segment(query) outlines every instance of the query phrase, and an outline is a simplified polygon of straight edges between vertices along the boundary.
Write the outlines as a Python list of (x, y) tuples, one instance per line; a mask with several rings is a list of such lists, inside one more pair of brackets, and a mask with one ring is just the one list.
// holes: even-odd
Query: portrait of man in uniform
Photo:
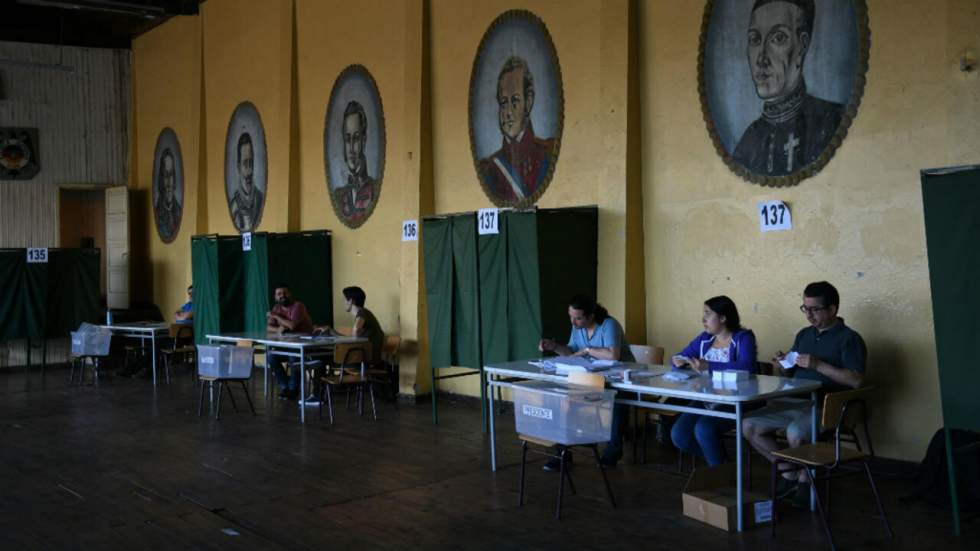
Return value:
[(349, 101), (343, 113), (342, 135), (344, 158), (347, 171), (345, 184), (334, 191), (335, 199), (340, 205), (342, 216), (354, 224), (358, 224), (364, 220), (370, 211), (377, 193), (377, 184), (368, 173), (365, 152), (368, 131), (366, 114), (362, 105), (356, 101)]
[(815, 173), (826, 164), (846, 134), (863, 92), (863, 73), (867, 67), (867, 29), (860, 26), (858, 13), (867, 10), (863, 0), (754, 0), (748, 3), (729, 0), (709, 0), (706, 29), (702, 36), (705, 56), (699, 67), (699, 87), (710, 133), (727, 164), (748, 180), (769, 185), (792, 184)]
[(254, 149), (251, 137), (248, 132), (243, 132), (238, 141), (237, 148), (237, 170), (239, 185), (231, 200), (231, 214), (235, 227), (240, 232), (249, 232), (254, 230), (257, 226), (264, 200), (264, 194), (254, 185)]
[(181, 203), (177, 200), (175, 191), (176, 185), (176, 170), (174, 156), (171, 149), (167, 148), (163, 151), (159, 167), (159, 179), (161, 188), (154, 208), (157, 226), (161, 239), (167, 242), (171, 241), (179, 229), (181, 214)]
[(164, 243), (170, 243), (175, 239), (180, 229), (183, 206), (183, 169), (181, 151), (175, 132), (170, 128), (164, 128), (158, 137), (154, 155), (152, 190), (152, 200), (155, 223), (158, 235)]
[(531, 12), (524, 10), (508, 10), (497, 17), (488, 28), (477, 50), (470, 82), (469, 115), (471, 148), (477, 180), (490, 202), (499, 207), (528, 207), (534, 205), (546, 190), (553, 177), (557, 164), (563, 126), (564, 104), (561, 73), (556, 50), (544, 22)]
[(517, 55), (508, 58), (499, 73), (497, 87), (497, 102), (502, 143), (500, 148), (490, 156), (479, 161), (479, 176), (491, 193), (509, 203), (517, 203), (535, 195), (548, 173), (551, 151), (554, 144), (554, 139), (536, 137), (531, 119), (531, 114), (535, 98), (534, 79), (526, 61)]
[(236, 230), (241, 233), (257, 231), (260, 225), (267, 191), (267, 148), (263, 126), (257, 108), (250, 102), (244, 101), (236, 107), (230, 120), (225, 142), (225, 188), (230, 217)]
[(370, 217), (380, 198), (384, 170), (386, 137), (383, 107), (377, 84), (366, 67), (354, 64), (347, 67), (339, 74), (332, 89), (324, 125), (324, 157), (327, 189), (334, 212), (340, 221), (351, 229), (361, 227)]

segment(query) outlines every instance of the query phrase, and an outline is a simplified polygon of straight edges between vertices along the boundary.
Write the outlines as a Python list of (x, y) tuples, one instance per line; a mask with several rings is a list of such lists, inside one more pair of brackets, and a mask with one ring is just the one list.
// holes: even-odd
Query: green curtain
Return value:
[(509, 211), (501, 211), (498, 221), (499, 234), (478, 235), (478, 244), (480, 322), (483, 359), (484, 364), (504, 362), (509, 360), (509, 327), (507, 265), (507, 234), (508, 220), (511, 215)]
[(220, 333), (220, 316), (217, 236), (194, 236), (191, 240), (192, 264), (192, 279), (194, 290), (194, 320), (195, 342), (203, 345), (206, 341), (205, 335)]
[(453, 361), (452, 365), (479, 369), (483, 366), (481, 361), (480, 318), (480, 297), (477, 240), (477, 232), (476, 215), (471, 214), (452, 217), (452, 251), (454, 272), (453, 291), (452, 335)]
[(423, 261), (425, 273), (426, 302), (430, 360), (432, 368), (446, 367), (452, 365), (452, 355), (451, 334), (453, 326), (452, 315), (453, 307), (453, 268), (452, 223), (450, 218), (423, 220), (421, 233), (423, 250)]
[(98, 323), (103, 315), (100, 299), (100, 284), (101, 254), (99, 249), (51, 249), (49, 253), (48, 276), (47, 320), (46, 333), (48, 337), (63, 337), (75, 330), (84, 322)]
[(977, 277), (980, 272), (980, 252), (976, 245), (980, 232), (980, 166), (962, 170), (922, 174), (922, 189), (928, 259), (933, 307), (934, 324), (944, 424), (947, 429), (980, 430), (980, 418), (977, 414), (976, 400), (980, 392), (980, 372), (971, 361), (980, 327), (977, 314), (980, 309), (980, 294), (976, 293)]
[(597, 289), (598, 211), (596, 207), (574, 207), (555, 209), (539, 209), (537, 213), (538, 249), (537, 263), (539, 267), (541, 320), (543, 334), (564, 343), (569, 339), (571, 327), (567, 313), (568, 300), (578, 294), (587, 294), (595, 298)]
[[(315, 324), (333, 324), (332, 254), (330, 233), (326, 231), (312, 231), (278, 234), (269, 234), (266, 295), (268, 304), (275, 284), (282, 282), (288, 284), (294, 297), (305, 304)], [(355, 285), (359, 282), (348, 282), (347, 285)]]
[(47, 285), (48, 265), (44, 263), (28, 264), (26, 260), (26, 249), (0, 249), (0, 340), (8, 340), (26, 338), (37, 338), (45, 335), (46, 319)]
[(266, 313), (270, 308), (268, 247), (269, 237), (268, 233), (252, 233), (251, 251), (242, 251), (243, 275), (243, 315), (244, 331), (264, 331), (266, 327)]
[[(513, 360), (534, 358), (539, 356), (538, 343), (543, 335), (541, 321), (541, 296), (538, 259), (539, 255), (536, 212), (511, 212), (508, 218), (507, 245), (507, 292), (509, 312), (508, 320), (509, 344), (509, 357)], [(554, 334), (545, 336), (555, 338)]]
[(219, 325), (221, 333), (240, 332), (245, 331), (245, 307), (243, 298), (245, 294), (245, 282), (244, 253), (242, 249), (242, 240), (240, 236), (219, 236), (217, 240), (218, 279), (219, 317)]

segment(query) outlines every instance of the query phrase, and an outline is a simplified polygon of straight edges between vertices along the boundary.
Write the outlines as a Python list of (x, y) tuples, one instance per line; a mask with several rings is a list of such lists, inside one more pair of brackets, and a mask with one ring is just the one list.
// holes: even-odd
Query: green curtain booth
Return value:
[(567, 342), (570, 332), (567, 308), (569, 298), (579, 293), (596, 294), (598, 210), (595, 206), (526, 211), (500, 211), (499, 234), (478, 235), (475, 213), (426, 218), (422, 233), (430, 360), (434, 369), (452, 366), (480, 369), (483, 364), (538, 357), (537, 343), (543, 336)]
[(980, 432), (980, 416), (976, 400), (980, 394), (980, 372), (973, 361), (976, 339), (980, 329), (977, 313), (980, 309), (980, 294), (977, 290), (980, 267), (980, 249), (976, 246), (980, 235), (980, 165), (947, 169), (924, 171), (921, 176), (924, 214), (942, 407), (953, 503), (954, 531), (959, 534), (959, 518), (952, 448), (949, 432), (952, 428)]
[(0, 341), (29, 338), (65, 337), (83, 322), (94, 323), (100, 321), (100, 251), (96, 249), (48, 249), (48, 263), (27, 263), (26, 248), (13, 249), (0, 249)]
[(263, 331), (266, 325), (265, 314), (271, 307), (274, 286), (280, 282), (288, 285), (294, 297), (306, 305), (315, 324), (332, 323), (333, 313), (331, 247), (329, 230), (291, 233), (256, 233), (252, 235), (251, 249), (243, 252), (241, 236), (204, 235), (192, 237), (192, 274), (195, 293), (195, 338), (198, 343), (205, 343), (207, 334), (253, 331)]

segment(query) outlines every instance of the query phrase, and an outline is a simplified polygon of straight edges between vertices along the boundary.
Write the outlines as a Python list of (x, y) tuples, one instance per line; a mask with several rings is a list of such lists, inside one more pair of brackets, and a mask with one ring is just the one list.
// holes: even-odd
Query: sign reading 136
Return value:
[(403, 241), (418, 241), (418, 220), (403, 220), (401, 239)]

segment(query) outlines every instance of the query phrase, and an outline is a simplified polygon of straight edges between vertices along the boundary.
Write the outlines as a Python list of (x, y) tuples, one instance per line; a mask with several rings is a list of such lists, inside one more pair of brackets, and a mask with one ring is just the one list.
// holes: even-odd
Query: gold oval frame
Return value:
[[(543, 20), (531, 11), (519, 9), (504, 11), (490, 25), (481, 39), (472, 63), (467, 108), (467, 115), (471, 150), (474, 166), (474, 171), (481, 188), (489, 200), (497, 207), (511, 207), (520, 209), (532, 207), (548, 188), (552, 180), (559, 156), (564, 127), (564, 92), (562, 71), (554, 42)], [(499, 26), (516, 19), (522, 19), (530, 22), (541, 31), (549, 48), (550, 60), (554, 66), (558, 82), (558, 133), (552, 138), (554, 142), (549, 155), (549, 165), (548, 170), (541, 184), (532, 195), (516, 202), (508, 202), (494, 195), (480, 176), (479, 166), (481, 159), (477, 156), (472, 116), (474, 105), (475, 79), (481, 56), (488, 39)]]
[[(344, 68), (338, 75), (334, 81), (324, 117), (323, 142), (324, 162), (325, 177), (328, 197), (335, 215), (347, 228), (356, 229), (362, 226), (372, 215), (380, 199), (382, 188), (386, 158), (387, 127), (384, 114), (383, 101), (378, 86), (371, 72), (364, 66), (360, 64), (351, 64)], [(354, 222), (343, 216), (341, 207), (336, 199), (330, 175), (328, 130), (331, 111), (338, 89), (338, 84), (351, 73), (360, 73), (364, 75), (372, 87), (378, 103), (378, 117), (382, 126), (381, 139), (379, 145), (379, 152), (378, 173), (375, 181), (377, 188), (377, 195), (369, 207), (366, 214), (360, 221)]]
[(856, 23), (858, 27), (858, 56), (855, 79), (848, 101), (841, 115), (841, 121), (831, 139), (814, 161), (800, 169), (786, 176), (763, 176), (749, 170), (733, 158), (733, 154), (727, 151), (717, 132), (708, 103), (705, 83), (704, 64), (707, 35), (715, 0), (706, 0), (702, 21), (699, 43), (697, 68), (698, 74), (698, 91), (703, 118), (716, 151), (731, 170), (746, 181), (768, 187), (785, 187), (795, 185), (805, 179), (815, 175), (828, 163), (844, 140), (860, 105), (866, 83), (866, 76), (869, 66), (870, 40), (870, 28), (866, 0), (852, 0), (855, 9)]

